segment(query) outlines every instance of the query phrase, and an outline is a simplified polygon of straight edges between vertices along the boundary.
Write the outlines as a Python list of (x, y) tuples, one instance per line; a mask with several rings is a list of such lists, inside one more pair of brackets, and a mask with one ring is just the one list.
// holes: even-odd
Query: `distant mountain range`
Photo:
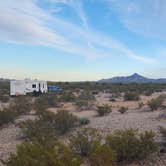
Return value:
[(9, 82), (10, 80), (11, 79), (0, 78), (0, 82)]
[(166, 83), (166, 78), (155, 79), (147, 78), (136, 73), (132, 74), (134, 75), (123, 77), (115, 77), (106, 79), (102, 79), (97, 82), (106, 83)]

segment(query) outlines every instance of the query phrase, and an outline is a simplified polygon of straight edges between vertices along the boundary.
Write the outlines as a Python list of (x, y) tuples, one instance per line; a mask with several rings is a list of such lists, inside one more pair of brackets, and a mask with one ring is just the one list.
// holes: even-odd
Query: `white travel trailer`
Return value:
[(33, 93), (38, 94), (43, 93), (47, 93), (48, 89), (47, 88), (47, 83), (46, 81), (42, 81), (34, 80), (24, 79), (26, 80), (11, 80), (10, 83), (10, 95), (13, 96), (25, 95), (29, 93)]

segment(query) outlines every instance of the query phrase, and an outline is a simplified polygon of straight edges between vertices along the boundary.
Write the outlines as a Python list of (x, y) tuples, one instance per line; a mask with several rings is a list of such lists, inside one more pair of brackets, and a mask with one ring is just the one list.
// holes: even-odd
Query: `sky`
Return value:
[(115, 76), (121, 76), (130, 75), (134, 73), (138, 73), (151, 78), (155, 78), (166, 77), (166, 0), (4, 0), (0, 0), (0, 7), (0, 77), (7, 78), (23, 79), (26, 78), (59, 81), (92, 81)]

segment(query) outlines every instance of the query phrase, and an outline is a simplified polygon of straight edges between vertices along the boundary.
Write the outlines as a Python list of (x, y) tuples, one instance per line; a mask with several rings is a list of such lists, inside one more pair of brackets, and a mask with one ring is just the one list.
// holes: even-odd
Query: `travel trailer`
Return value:
[(39, 94), (43, 93), (47, 93), (48, 89), (47, 88), (47, 83), (46, 81), (42, 81), (34, 80), (24, 79), (26, 80), (11, 80), (10, 83), (10, 95), (13, 96), (25, 95), (29, 93), (32, 93), (36, 95)]

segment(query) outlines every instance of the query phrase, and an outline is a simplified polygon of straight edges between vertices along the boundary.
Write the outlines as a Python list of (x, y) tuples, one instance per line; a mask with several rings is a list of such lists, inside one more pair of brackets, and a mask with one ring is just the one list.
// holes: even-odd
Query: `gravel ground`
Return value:
[[(9, 157), (11, 153), (15, 153), (16, 151), (16, 149), (17, 145), (21, 144), (23, 140), (21, 138), (21, 134), (22, 136), (21, 130), (17, 125), (19, 122), (28, 120), (29, 119), (33, 119), (31, 120), (35, 119), (35, 116), (31, 115), (23, 115), (25, 116), (20, 116), (15, 122), (14, 124), (10, 124), (0, 129), (0, 159), (5, 160)], [(0, 161), (0, 166), (4, 166), (3, 165)]]
[(113, 112), (106, 116), (100, 117), (92, 117), (90, 118), (91, 124), (90, 122), (89, 127), (95, 128), (104, 132), (111, 132), (118, 129), (122, 130), (132, 128), (140, 130), (138, 131), (153, 130), (157, 135), (157, 137), (155, 138), (159, 139), (160, 138), (159, 127), (160, 126), (166, 127), (166, 120), (164, 119), (160, 119), (158, 118), (161, 113), (166, 111), (166, 110), (149, 112), (145, 111), (137, 110), (129, 110), (126, 113), (122, 114), (115, 110)]
[[(22, 142), (19, 138), (19, 136), (21, 132), (20, 128), (16, 127), (14, 124), (10, 124), (10, 125), (2, 129), (1, 128), (0, 135), (0, 159), (3, 159), (4, 160), (8, 158), (11, 152), (12, 153), (16, 151), (16, 146)], [(0, 166), (2, 165), (0, 162)]]

